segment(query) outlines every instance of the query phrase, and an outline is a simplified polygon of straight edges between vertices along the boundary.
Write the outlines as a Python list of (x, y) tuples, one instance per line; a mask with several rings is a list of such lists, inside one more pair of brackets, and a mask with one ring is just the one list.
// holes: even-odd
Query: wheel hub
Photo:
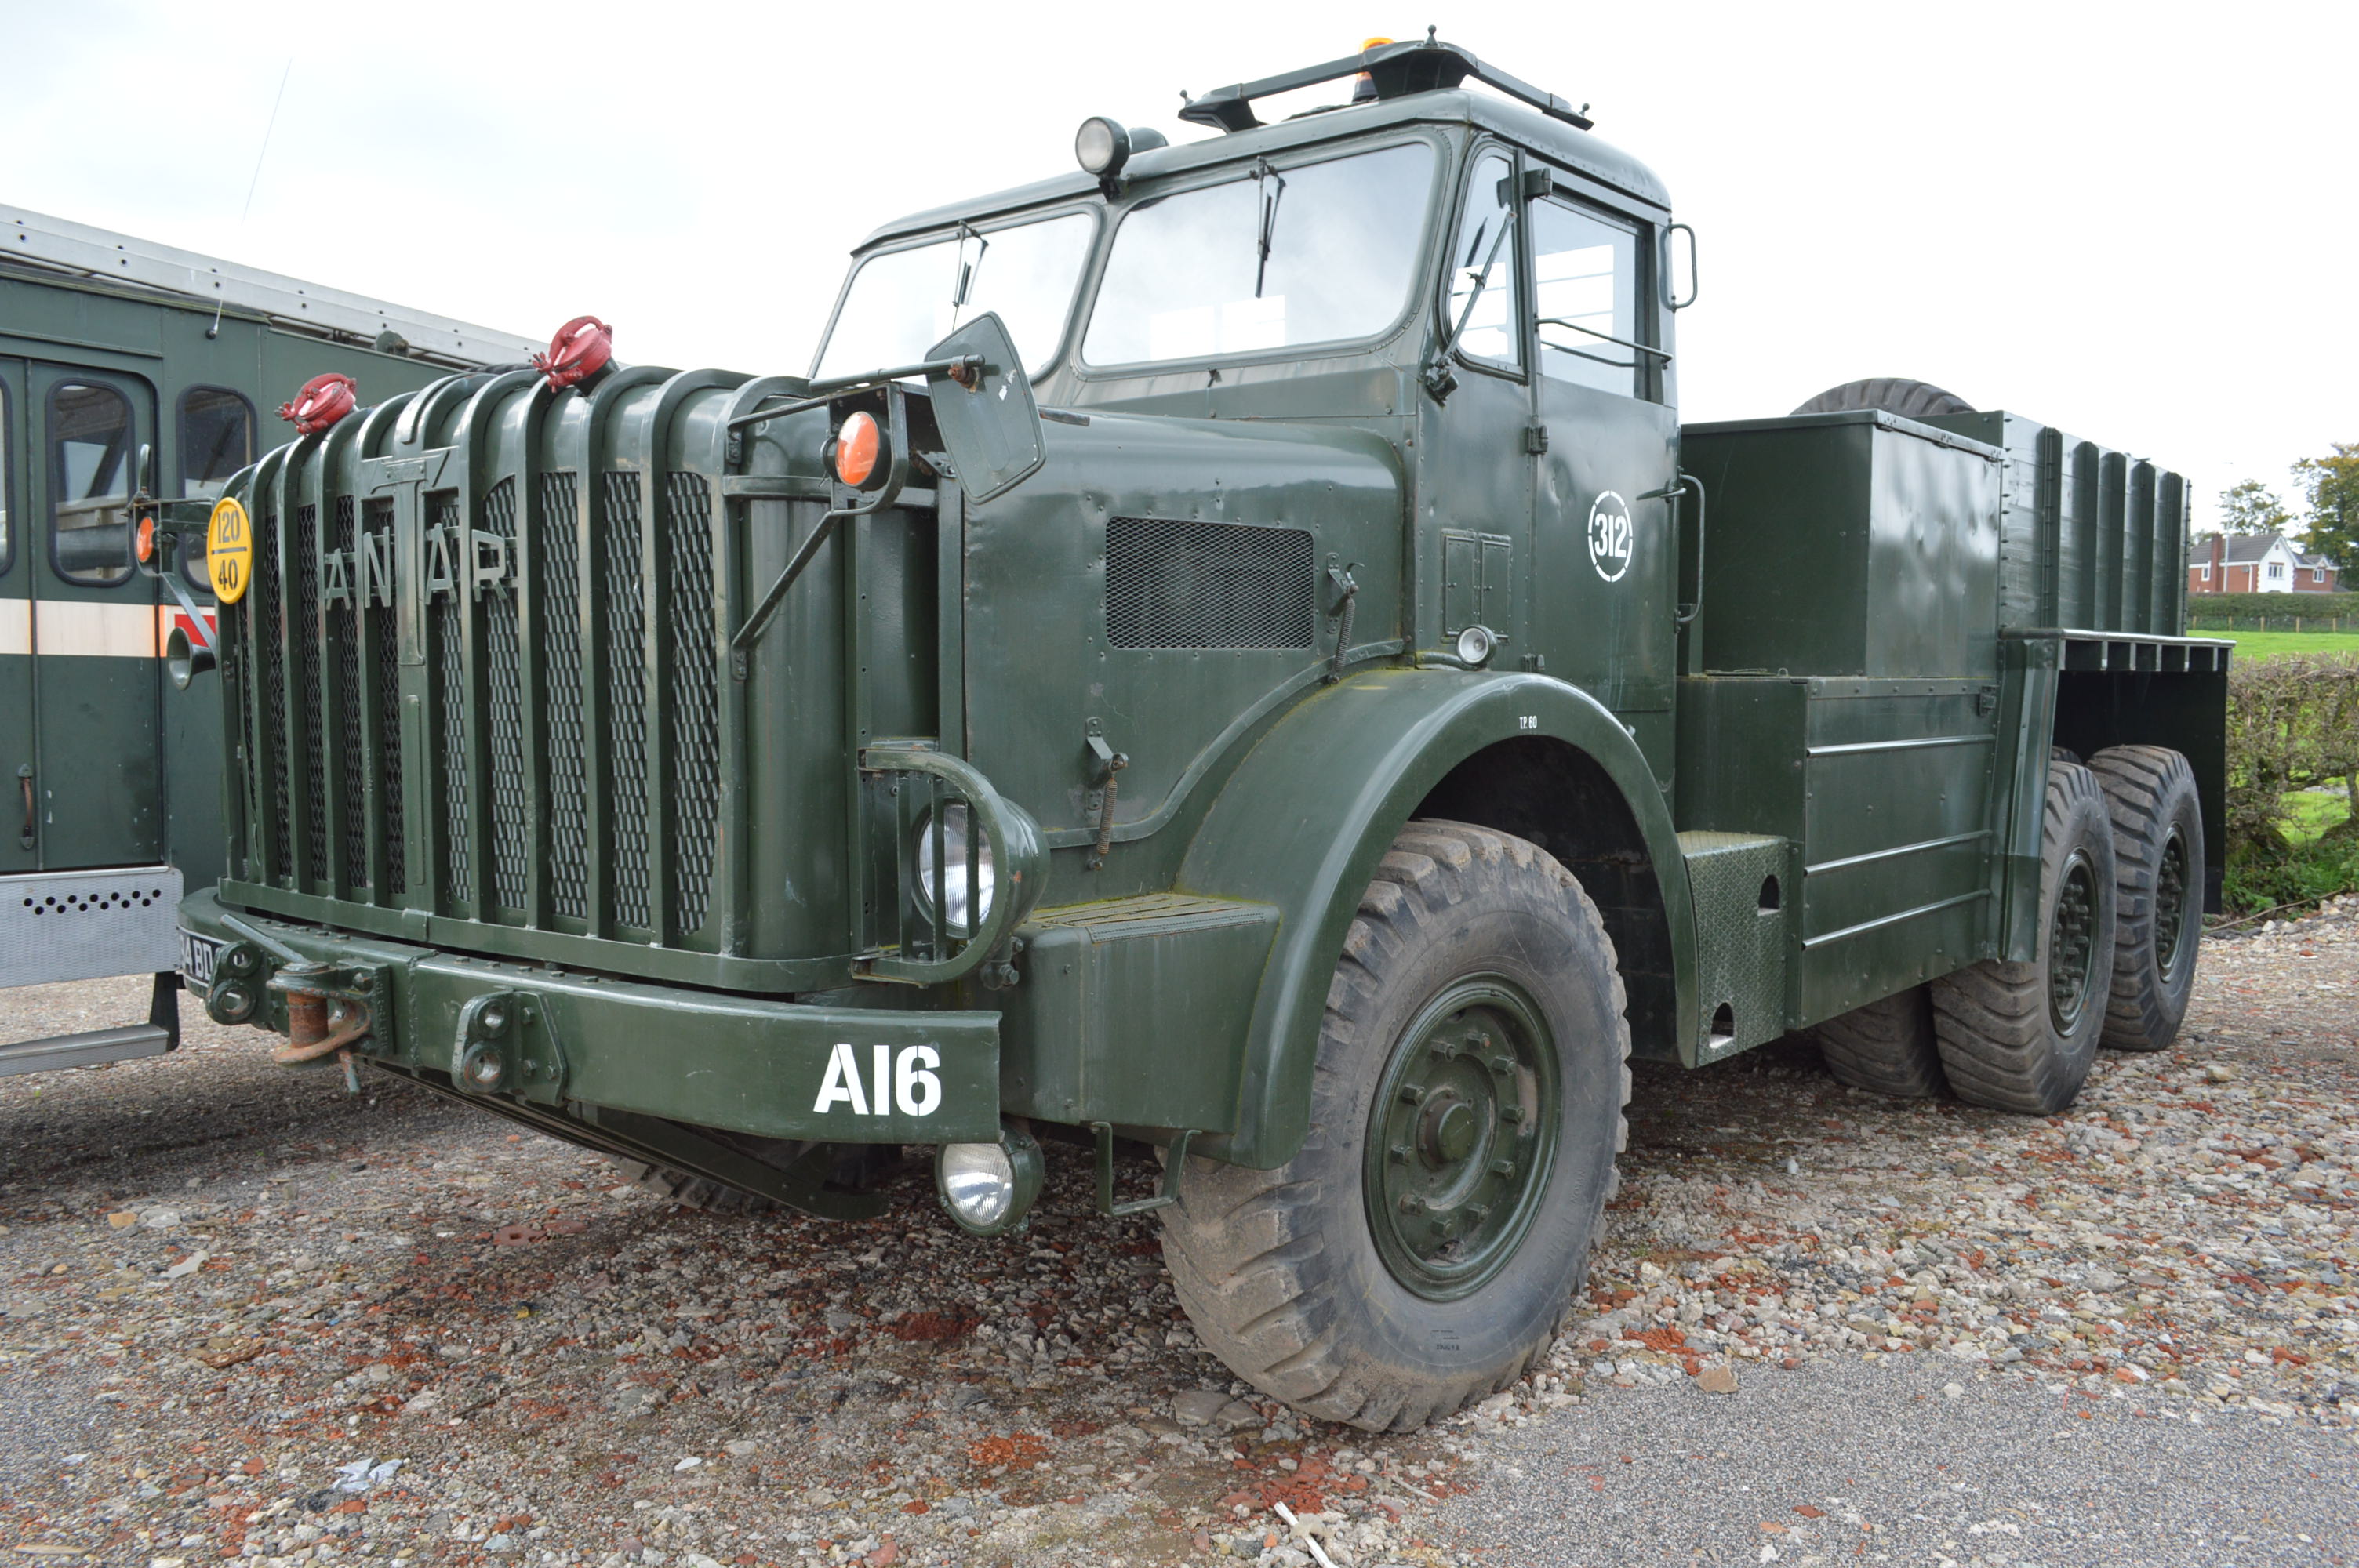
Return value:
[(2087, 1005), (2095, 967), (2093, 962), (2097, 910), (2097, 891), (2094, 869), (2085, 853), (2076, 851), (2066, 864), (2051, 917), (2049, 937), (2049, 1003), (2052, 1023), (2060, 1033), (2070, 1034), (2078, 1026)]
[(1450, 1300), (1474, 1292), (1506, 1265), (1527, 1230), (1556, 1158), (1560, 1087), (1553, 1041), (1537, 1009), (1520, 989), (1500, 977), (1479, 977), (1449, 986), (1421, 1011), (1396, 1044), (1371, 1108), (1365, 1177), (1371, 1230), (1389, 1271), (1406, 1287), (1430, 1299)]
[(2189, 924), (2186, 918), (2190, 855), (2184, 834), (2174, 825), (2164, 845), (2158, 870), (2154, 911), (2154, 936), (2158, 973), (2167, 980), (2176, 978), (2184, 952)]

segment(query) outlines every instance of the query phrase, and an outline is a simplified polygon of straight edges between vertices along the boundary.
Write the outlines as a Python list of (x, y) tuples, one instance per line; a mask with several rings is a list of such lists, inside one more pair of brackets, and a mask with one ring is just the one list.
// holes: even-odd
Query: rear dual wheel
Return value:
[(1269, 1172), (1199, 1160), (1187, 1171), (1178, 1205), (1163, 1210), (1165, 1254), (1180, 1298), (1204, 1343), (1252, 1385), (1314, 1415), (1373, 1430), (1409, 1430), (1512, 1382), (1548, 1346), (1572, 1306), (1624, 1142), (1629, 1037), (1613, 947), (1594, 906), (1562, 865), (1528, 841), (1464, 824), (1420, 820), (1397, 839), (1363, 899), (1332, 982), (1313, 1071), (1310, 1132), (1295, 1158)]

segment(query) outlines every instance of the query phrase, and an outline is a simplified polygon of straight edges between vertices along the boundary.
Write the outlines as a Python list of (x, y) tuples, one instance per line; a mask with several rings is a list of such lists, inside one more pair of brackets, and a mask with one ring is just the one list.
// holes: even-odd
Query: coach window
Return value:
[(133, 427), (131, 405), (119, 391), (103, 385), (62, 382), (49, 396), (53, 560), (60, 574), (70, 581), (103, 586), (120, 584), (132, 575), (129, 535)]
[[(231, 477), (254, 461), (255, 417), (251, 406), (242, 395), (223, 388), (199, 386), (183, 393), (179, 407), (178, 428), (183, 497), (207, 501), (219, 499)], [(201, 589), (208, 586), (203, 538), (193, 533), (185, 536), (179, 557), (182, 573), (192, 586)]]
[(1557, 199), (1537, 202), (1532, 211), (1535, 293), (1541, 341), (1541, 372), (1547, 377), (1629, 396), (1640, 395), (1650, 384), (1648, 355), (1632, 346), (1636, 341), (1636, 237), (1633, 228)]

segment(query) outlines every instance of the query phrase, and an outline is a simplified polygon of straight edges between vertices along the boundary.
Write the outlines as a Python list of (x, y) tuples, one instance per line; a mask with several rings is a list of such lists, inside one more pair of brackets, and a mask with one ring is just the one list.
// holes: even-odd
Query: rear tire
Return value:
[(1864, 410), (1878, 410), (1910, 418), (1973, 413), (1973, 406), (1954, 395), (1930, 384), (1907, 378), (1881, 377), (1851, 382), (1827, 390), (1793, 410), (1795, 416)]
[(2111, 816), (2116, 860), (2117, 939), (2102, 1044), (2115, 1050), (2158, 1052), (2173, 1043), (2186, 1013), (2197, 965), (2205, 868), (2201, 807), (2190, 764), (2182, 754), (2157, 746), (2126, 746), (2098, 752), (2088, 762), (2104, 792)]
[(1928, 988), (1919, 985), (1898, 994), (1872, 1002), (1816, 1026), (1815, 1034), (1829, 1073), (1847, 1086), (1895, 1098), (1936, 1098), (1944, 1092), (1946, 1082)]
[(2104, 792), (2088, 767), (2051, 761), (2045, 805), (2038, 957), (2031, 962), (1989, 960), (1936, 980), (1930, 985), (1940, 1051), (1950, 1085), (1963, 1100), (1991, 1108), (2049, 1116), (2071, 1105), (2093, 1064), (2105, 1018), (2115, 942), (2115, 869), (2112, 825)]
[(1291, 1161), (1268, 1172), (1195, 1160), (1163, 1217), (1165, 1254), (1179, 1297), (1204, 1344), (1248, 1383), (1309, 1413), (1373, 1431), (1408, 1431), (1513, 1382), (1549, 1346), (1570, 1313), (1613, 1184), (1630, 1081), (1624, 989), (1600, 915), (1570, 871), (1528, 841), (1476, 827), (1430, 820), (1413, 823), (1396, 839), (1362, 901), (1331, 983), (1311, 1081), (1309, 1135)]

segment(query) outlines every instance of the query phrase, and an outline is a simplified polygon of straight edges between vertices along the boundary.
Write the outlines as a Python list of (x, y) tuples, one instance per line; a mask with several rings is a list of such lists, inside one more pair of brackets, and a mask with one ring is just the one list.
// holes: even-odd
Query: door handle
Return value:
[(20, 847), (27, 849), (34, 849), (37, 838), (37, 814), (32, 766), (28, 763), (18, 766), (17, 774), (21, 788), (23, 806), (23, 824), (20, 835)]

